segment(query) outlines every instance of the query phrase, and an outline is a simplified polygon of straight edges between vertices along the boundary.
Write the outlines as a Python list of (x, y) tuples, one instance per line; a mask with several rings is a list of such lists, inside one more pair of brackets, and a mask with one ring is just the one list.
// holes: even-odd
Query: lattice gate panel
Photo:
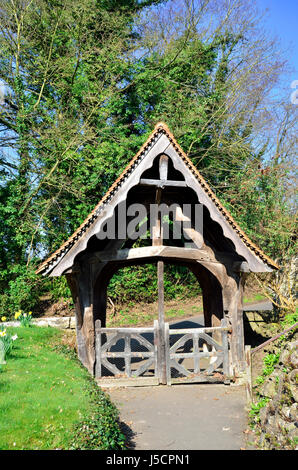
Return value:
[(107, 377), (124, 378), (153, 377), (157, 377), (157, 326), (156, 321), (153, 328), (101, 328), (98, 320), (96, 323), (96, 351), (95, 378)]
[[(165, 337), (167, 360), (166, 358), (167, 370), (167, 380), (168, 386), (175, 383), (196, 382), (220, 382), (229, 383), (229, 361), (228, 338), (227, 334), (229, 329), (224, 318), (220, 327), (208, 328), (178, 329), (169, 330), (169, 324), (165, 324)], [(221, 343), (214, 340), (209, 333), (216, 332), (221, 334)]]
[[(164, 363), (166, 368), (166, 383), (169, 385), (177, 383), (202, 382), (219, 382), (229, 383), (229, 365), (228, 328), (225, 320), (222, 320), (221, 327), (182, 329), (169, 329), (168, 322), (161, 328), (158, 321), (154, 321), (154, 328), (101, 328), (100, 322), (96, 321), (95, 329), (96, 335), (96, 347), (95, 376), (102, 384), (102, 379), (113, 379), (114, 385), (117, 380), (121, 386), (121, 381), (125, 380), (125, 386), (149, 385), (157, 385), (165, 382), (162, 373)], [(221, 341), (216, 341), (210, 334), (215, 332), (221, 336)]]

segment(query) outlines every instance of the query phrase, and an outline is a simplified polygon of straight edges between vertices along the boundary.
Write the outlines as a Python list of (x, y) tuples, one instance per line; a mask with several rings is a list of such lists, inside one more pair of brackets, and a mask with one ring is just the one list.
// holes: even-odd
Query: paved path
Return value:
[[(244, 387), (231, 385), (203, 384), (181, 384), (173, 386), (143, 387), (135, 387), (112, 389), (107, 390), (120, 412), (120, 418), (132, 431), (134, 435), (132, 442), (136, 450), (237, 450), (244, 446), (244, 431), (247, 425), (245, 408), (246, 398)], [(171, 322), (171, 328), (190, 328), (203, 326), (204, 322), (203, 315), (179, 321)]]
[(135, 433), (132, 441), (136, 450), (237, 450), (244, 446), (244, 436), (243, 432), (246, 428), (245, 397), (244, 387), (209, 384), (185, 385), (175, 385), (177, 386), (142, 387), (115, 389), (110, 389), (108, 392), (119, 410), (121, 419)]
[[(183, 384), (172, 386), (116, 388), (107, 390), (120, 412), (120, 418), (133, 432), (132, 444), (136, 450), (238, 450), (245, 447), (244, 432), (247, 426), (247, 417), (245, 409), (246, 401), (245, 390), (243, 386), (206, 384)], [(202, 315), (183, 320), (171, 322), (171, 328), (188, 328), (204, 326), (204, 319)], [(263, 301), (245, 305), (243, 310), (269, 310), (273, 307), (270, 302)]]
[(245, 311), (261, 311), (272, 310), (273, 307), (271, 302), (267, 300), (263, 300), (263, 301), (256, 302), (254, 303), (250, 303), (244, 304), (243, 309)]

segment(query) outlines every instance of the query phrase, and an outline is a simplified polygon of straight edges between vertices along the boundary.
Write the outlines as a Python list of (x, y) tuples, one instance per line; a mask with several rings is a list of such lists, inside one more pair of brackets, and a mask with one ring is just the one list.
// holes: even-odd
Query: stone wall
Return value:
[(252, 348), (256, 347), (272, 337), (279, 332), (279, 325), (277, 322), (273, 322), (273, 314), (272, 310), (266, 310), (262, 311), (245, 311), (243, 319), (244, 321), (244, 327), (245, 345), (251, 345)]
[[(53, 317), (33, 318), (32, 320), (32, 324), (38, 326), (47, 326), (54, 327), (62, 329), (73, 329), (73, 331), (76, 327), (76, 321), (74, 316), (72, 317)], [(20, 326), (20, 322), (18, 321), (12, 321), (3, 323), (1, 324), (8, 327), (16, 327)]]
[(259, 418), (257, 429), (259, 436), (256, 443), (261, 449), (277, 449), (284, 450), (297, 449), (298, 443), (298, 361), (298, 352), (297, 347), (298, 345), (297, 332), (295, 337), (289, 342), (284, 345), (280, 350), (279, 360), (273, 371), (258, 388), (258, 395), (260, 399), (267, 399), (268, 403), (264, 407), (260, 409)]

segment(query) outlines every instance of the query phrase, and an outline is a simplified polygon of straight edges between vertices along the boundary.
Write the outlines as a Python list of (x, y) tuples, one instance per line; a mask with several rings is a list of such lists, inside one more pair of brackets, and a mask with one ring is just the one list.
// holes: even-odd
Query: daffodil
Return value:
[(15, 313), (15, 319), (18, 319), (21, 315), (21, 311), (19, 311)]
[(12, 341), (15, 341), (18, 337), (16, 333), (15, 335), (14, 335), (11, 337)]
[(1, 318), (2, 323), (3, 322), (5, 322), (7, 318), (4, 316)]
[(5, 337), (6, 335), (6, 330), (2, 330), (4, 331), (0, 331), (0, 337)]

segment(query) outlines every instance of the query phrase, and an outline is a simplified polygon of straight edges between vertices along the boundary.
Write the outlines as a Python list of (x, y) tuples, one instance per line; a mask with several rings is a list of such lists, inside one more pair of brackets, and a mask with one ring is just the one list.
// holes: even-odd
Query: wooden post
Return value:
[[(222, 331), (222, 337), (223, 357), (223, 373), (225, 377), (224, 383), (229, 385), (230, 381), (229, 360), (228, 338), (228, 333), (226, 330)], [(225, 327), (224, 328), (228, 327), (228, 323), (226, 319), (224, 317), (221, 321), (221, 327)]]
[(127, 377), (131, 377), (131, 352), (130, 335), (128, 334), (126, 335), (125, 336), (125, 346), (124, 350), (125, 356), (125, 373)]
[(232, 330), (230, 342), (230, 347), (232, 367), (235, 375), (237, 376), (246, 370), (244, 337), (243, 324), (243, 319), (242, 298), (243, 292), (239, 281), (235, 273), (234, 277), (230, 276), (226, 277), (226, 285), (223, 285), (223, 298), (225, 309), (227, 312), (226, 316), (232, 324)]
[(168, 157), (164, 154), (160, 156), (159, 163), (159, 173), (160, 179), (161, 181), (165, 181), (167, 180), (168, 170)]
[[(153, 233), (152, 246), (161, 246), (163, 241), (162, 232), (162, 221), (159, 213), (158, 211), (156, 219), (154, 222)], [(160, 179), (165, 179), (167, 178), (168, 166), (168, 157), (164, 155), (163, 154), (160, 158), (159, 165)], [(155, 203), (158, 207), (159, 206), (161, 202), (162, 193), (162, 189), (161, 187), (157, 187), (156, 192), (155, 199)]]
[[(156, 220), (155, 218), (154, 223), (152, 237), (152, 246), (161, 246), (163, 242), (162, 229), (162, 224), (161, 217), (159, 211), (158, 211), (156, 215)], [(163, 189), (159, 188), (156, 191), (155, 203), (158, 207), (161, 201), (162, 190)]]
[(102, 373), (101, 362), (101, 322), (100, 320), (96, 320), (95, 325), (95, 368), (94, 373), (95, 377), (101, 377)]
[(194, 374), (199, 374), (200, 372), (200, 359), (198, 355), (199, 353), (199, 334), (198, 332), (194, 332), (193, 335), (193, 344), (194, 362)]
[(167, 383), (166, 372), (166, 365), (165, 342), (165, 337), (164, 314), (164, 262), (159, 260), (157, 264), (158, 280), (158, 311), (159, 333), (159, 342), (158, 346), (159, 352), (159, 373), (160, 381), (163, 385)]
[(158, 354), (159, 334), (159, 325), (158, 320), (154, 320), (154, 354), (155, 358), (154, 363), (154, 368), (155, 374), (154, 372), (155, 377), (159, 378), (159, 364), (158, 362), (159, 358)]
[(166, 364), (166, 379), (167, 385), (171, 385), (171, 376), (170, 357), (170, 341), (169, 328), (169, 324), (167, 323), (165, 323), (165, 344)]
[(252, 388), (252, 380), (251, 359), (251, 346), (246, 344), (245, 349), (246, 369), (246, 391), (247, 405), (250, 406), (253, 401)]

